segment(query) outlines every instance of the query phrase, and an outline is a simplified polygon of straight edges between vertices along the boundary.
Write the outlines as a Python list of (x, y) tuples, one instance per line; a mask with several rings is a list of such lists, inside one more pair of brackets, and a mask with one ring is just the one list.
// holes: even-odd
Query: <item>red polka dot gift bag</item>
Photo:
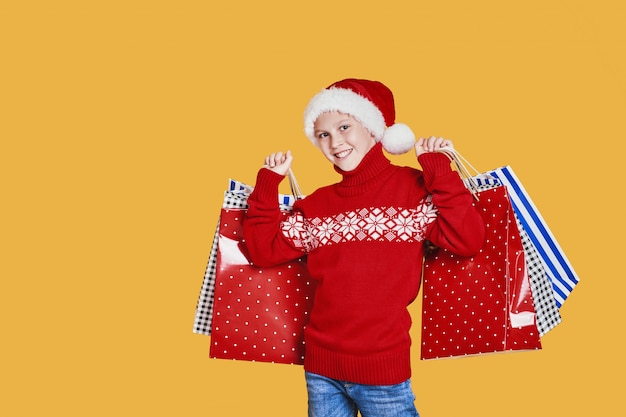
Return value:
[(537, 317), (520, 233), (506, 187), (501, 185), (473, 189), (475, 199), (474, 204), (483, 217), (486, 229), (485, 241), (478, 254), (472, 257), (462, 257), (443, 249), (435, 249), (425, 255), (423, 285), (421, 359), (430, 359), (483, 354), (498, 352), (541, 349), (540, 333), (537, 326)]
[(480, 192), (475, 205), (483, 215), (487, 231), (485, 241), (479, 253), (472, 257), (458, 256), (444, 249), (437, 249), (425, 256), (423, 283), (422, 331), (421, 358), (426, 359), (470, 355), (512, 350), (541, 349), (541, 344), (535, 316), (535, 311), (520, 237), (508, 198), (506, 187), (501, 186)]
[(245, 209), (223, 209), (220, 221), (220, 225), (210, 353), (210, 357), (217, 358), (295, 364), (302, 364), (304, 360), (304, 327), (308, 321), (308, 315), (313, 301), (314, 281), (309, 279), (304, 258), (269, 268), (261, 268), (250, 264), (241, 245), (242, 223)]
[[(304, 360), (304, 330), (313, 301), (315, 282), (309, 278), (305, 257), (273, 267), (260, 268), (251, 264), (247, 257), (242, 234), (243, 219), (247, 209), (247, 198), (253, 188), (231, 179), (226, 193), (196, 309), (194, 333), (210, 335), (211, 340), (209, 356), (215, 358), (291, 364), (302, 364)], [(283, 215), (288, 215), (296, 197), (300, 192), (294, 180), (291, 176), (293, 195), (279, 195), (279, 202)]]

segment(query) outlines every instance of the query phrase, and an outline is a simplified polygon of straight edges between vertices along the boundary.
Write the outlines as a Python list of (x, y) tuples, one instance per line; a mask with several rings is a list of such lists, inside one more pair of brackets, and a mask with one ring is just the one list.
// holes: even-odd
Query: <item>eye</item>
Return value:
[(344, 125), (340, 126), (340, 130), (344, 130), (344, 131), (348, 129), (351, 126), (347, 124)]
[(328, 137), (328, 133), (326, 132), (322, 132), (317, 135), (318, 139), (323, 139), (327, 137)]

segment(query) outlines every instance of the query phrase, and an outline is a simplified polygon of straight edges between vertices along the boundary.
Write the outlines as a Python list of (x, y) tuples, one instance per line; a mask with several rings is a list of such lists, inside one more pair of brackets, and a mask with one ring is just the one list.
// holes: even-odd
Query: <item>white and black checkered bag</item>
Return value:
[[(193, 329), (193, 333), (211, 336), (211, 332), (214, 298), (218, 244), (218, 237), (220, 225), (218, 220), (209, 257), (196, 307)], [(224, 194), (224, 198), (222, 208), (237, 208), (244, 209), (248, 208), (247, 199), (253, 188), (245, 183), (230, 179), (228, 187)], [(279, 194), (279, 205), (281, 209), (288, 210), (293, 206), (296, 198), (292, 195)], [(300, 195), (299, 189), (295, 180), (290, 176), (292, 189)]]

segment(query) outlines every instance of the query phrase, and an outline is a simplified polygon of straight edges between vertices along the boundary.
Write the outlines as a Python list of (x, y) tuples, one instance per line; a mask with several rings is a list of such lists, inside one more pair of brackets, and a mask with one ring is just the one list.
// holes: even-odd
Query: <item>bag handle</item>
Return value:
[(455, 149), (451, 146), (447, 146), (439, 149), (438, 152), (444, 153), (451, 161), (455, 166), (466, 186), (476, 200), (478, 200), (479, 185), (474, 177), (482, 174), (477, 169), (473, 167), (469, 161), (465, 158)]
[(295, 176), (291, 168), (289, 168), (287, 176), (288, 176), (289, 183), (292, 194), (295, 198), (297, 200), (303, 199), (303, 195), (300, 188)]

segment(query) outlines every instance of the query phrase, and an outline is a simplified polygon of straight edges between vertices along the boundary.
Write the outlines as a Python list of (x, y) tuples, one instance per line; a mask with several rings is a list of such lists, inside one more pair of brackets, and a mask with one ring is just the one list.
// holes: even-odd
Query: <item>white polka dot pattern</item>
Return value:
[(479, 192), (479, 200), (474, 203), (483, 216), (486, 227), (485, 243), (479, 253), (473, 257), (463, 257), (455, 255), (444, 249), (439, 249), (425, 257), (424, 269), (421, 359), (428, 359), (479, 354), (512, 350), (540, 349), (541, 345), (535, 317), (535, 313), (520, 235), (505, 186)]
[(313, 300), (315, 282), (309, 278), (305, 262), (301, 259), (270, 268), (261, 268), (251, 265), (241, 250), (242, 232), (242, 219), (246, 210), (224, 209), (221, 215), (211, 340), (210, 357), (216, 358), (294, 364), (302, 364), (304, 359), (304, 328), (308, 321), (308, 316)]

